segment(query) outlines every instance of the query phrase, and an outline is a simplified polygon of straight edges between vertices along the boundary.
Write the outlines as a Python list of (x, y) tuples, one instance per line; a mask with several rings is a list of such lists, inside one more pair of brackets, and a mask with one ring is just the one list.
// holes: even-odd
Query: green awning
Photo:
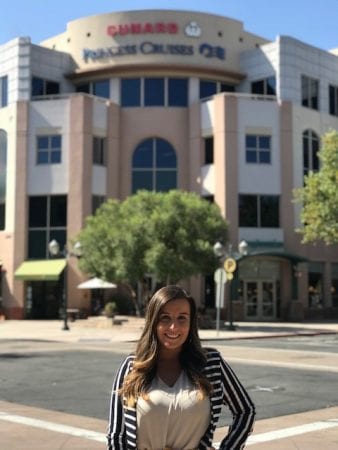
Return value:
[(24, 261), (18, 268), (15, 272), (15, 278), (21, 280), (58, 280), (61, 273), (64, 269), (66, 265), (66, 259), (52, 259), (50, 260), (44, 260)]

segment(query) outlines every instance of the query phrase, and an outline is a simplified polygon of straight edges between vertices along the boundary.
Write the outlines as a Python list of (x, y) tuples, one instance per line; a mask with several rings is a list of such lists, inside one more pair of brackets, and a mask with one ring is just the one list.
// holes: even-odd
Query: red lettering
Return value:
[(134, 34), (140, 34), (142, 32), (142, 28), (140, 23), (132, 23), (131, 26), (131, 33)]
[(168, 33), (172, 34), (176, 34), (178, 31), (178, 27), (176, 23), (168, 23), (167, 25), (167, 29)]
[(151, 23), (147, 22), (145, 23), (132, 23), (128, 24), (108, 25), (106, 31), (108, 35), (113, 37), (117, 35), (124, 36), (130, 34), (151, 34), (155, 33), (162, 34), (164, 33), (175, 34), (178, 32), (178, 25), (175, 23), (167, 23), (161, 22)]
[(145, 23), (143, 27), (143, 32), (146, 33), (154, 33), (153, 25), (150, 23)]
[(166, 25), (163, 23), (156, 23), (155, 26), (155, 32), (158, 33), (166, 33)]
[(118, 32), (117, 27), (114, 25), (109, 25), (107, 28), (107, 34), (111, 36), (115, 36)]
[(119, 25), (119, 34), (122, 36), (126, 35), (130, 33), (130, 28), (129, 24), (122, 24), (124, 25)]

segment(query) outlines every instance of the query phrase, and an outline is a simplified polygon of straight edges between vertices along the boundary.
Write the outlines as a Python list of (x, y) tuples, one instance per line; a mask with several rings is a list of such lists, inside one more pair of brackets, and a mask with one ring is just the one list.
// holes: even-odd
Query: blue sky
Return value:
[(1, 12), (0, 44), (19, 36), (30, 36), (33, 43), (37, 43), (52, 36), (65, 31), (67, 22), (81, 17), (109, 12), (146, 9), (170, 9), (200, 11), (212, 13), (221, 15), (242, 21), (246, 30), (268, 39), (274, 40), (277, 35), (288, 35), (323, 49), (338, 48), (338, 0), (323, 0), (316, 2), (301, 0), (210, 0), (203, 1), (191, 0), (124, 0), (120, 2), (108, 0), (8, 0), (2, 5)]

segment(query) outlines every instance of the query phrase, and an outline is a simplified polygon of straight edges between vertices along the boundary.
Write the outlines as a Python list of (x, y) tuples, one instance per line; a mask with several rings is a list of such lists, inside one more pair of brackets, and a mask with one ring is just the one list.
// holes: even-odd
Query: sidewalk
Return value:
[[(96, 341), (117, 342), (130, 342), (135, 341), (140, 337), (144, 324), (144, 318), (121, 316), (115, 316), (116, 322), (121, 324), (112, 325), (112, 320), (105, 317), (91, 317), (85, 320), (77, 320), (73, 322), (68, 322), (70, 330), (63, 330), (63, 322), (54, 320), (49, 321), (43, 320), (10, 320), (0, 321), (0, 339), (40, 340), (66, 342)], [(258, 339), (272, 337), (329, 334), (338, 334), (338, 321), (335, 322), (303, 322), (299, 323), (287, 322), (235, 322), (236, 330), (228, 330), (224, 324), (219, 331), (215, 329), (202, 329), (198, 332), (202, 340)]]

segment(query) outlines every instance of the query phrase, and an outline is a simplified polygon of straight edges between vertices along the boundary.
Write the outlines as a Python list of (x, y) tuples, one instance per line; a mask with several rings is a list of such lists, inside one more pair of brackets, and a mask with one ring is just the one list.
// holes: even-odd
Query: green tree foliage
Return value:
[(177, 191), (166, 193), (142, 191), (121, 202), (114, 200), (108, 200), (97, 210), (95, 215), (88, 217), (84, 228), (78, 236), (83, 248), (83, 256), (80, 260), (80, 269), (89, 274), (95, 275), (107, 280), (132, 284), (143, 279), (144, 275), (148, 273), (154, 274), (159, 282), (174, 282), (201, 273), (211, 273), (216, 267), (216, 262), (213, 252), (213, 244), (220, 239), (226, 241), (227, 225), (218, 207), (192, 193)]
[(323, 241), (328, 245), (338, 243), (338, 142), (338, 132), (332, 131), (323, 136), (322, 141), (322, 147), (318, 154), (321, 164), (320, 170), (316, 173), (310, 172), (308, 176), (305, 176), (304, 187), (295, 190), (294, 195), (295, 201), (302, 204), (302, 209), (300, 217), (303, 228), (296, 230), (303, 235), (302, 243), (306, 243), (319, 241)]

